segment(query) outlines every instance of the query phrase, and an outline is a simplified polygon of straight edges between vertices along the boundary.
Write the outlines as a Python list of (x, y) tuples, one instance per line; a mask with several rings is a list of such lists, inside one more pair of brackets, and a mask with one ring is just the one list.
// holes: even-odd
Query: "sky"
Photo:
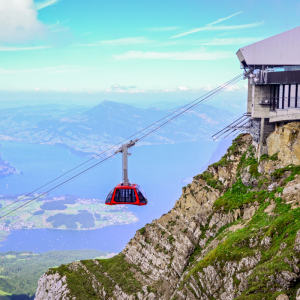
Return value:
[[(28, 99), (43, 100), (55, 99), (73, 100), (79, 103), (109, 99), (116, 101), (138, 102), (147, 101), (182, 101), (192, 99), (238, 75), (242, 72), (235, 54), (239, 48), (300, 25), (300, 1), (291, 0), (288, 2), (279, 0), (249, 1), (224, 0), (146, 1), (130, 0), (126, 1), (116, 0), (105, 1), (101, 0), (0, 0), (0, 101)], [(243, 97), (246, 92), (246, 82), (242, 81), (236, 87), (231, 87), (226, 97)]]

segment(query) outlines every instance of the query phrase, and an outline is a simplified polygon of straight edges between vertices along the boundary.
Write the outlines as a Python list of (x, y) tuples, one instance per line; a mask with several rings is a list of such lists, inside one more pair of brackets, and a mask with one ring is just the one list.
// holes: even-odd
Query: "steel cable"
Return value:
[[(161, 119), (141, 130), (120, 142), (109, 148), (105, 150), (99, 154), (72, 169), (33, 191), (20, 198), (6, 206), (0, 209), (1, 211), (22, 200), (37, 191), (63, 177), (79, 168), (103, 154), (116, 147), (122, 143), (139, 134), (172, 115), (181, 110), (189, 105), (190, 106), (170, 119), (155, 128), (141, 137), (139, 141), (143, 139), (152, 134), (158, 130), (186, 112), (191, 109), (204, 102), (208, 100), (214, 96), (220, 93), (231, 85), (237, 83), (241, 78), (244, 75), (242, 74), (230, 80), (224, 84), (220, 86), (198, 98), (192, 101)], [(113, 154), (73, 176), (59, 184), (58, 184), (23, 204), (12, 210), (0, 217), (1, 220), (5, 217), (27, 205), (46, 194), (55, 189), (63, 185), (95, 167), (110, 158), (111, 158), (117, 154)], [(192, 105), (191, 104), (197, 102)]]

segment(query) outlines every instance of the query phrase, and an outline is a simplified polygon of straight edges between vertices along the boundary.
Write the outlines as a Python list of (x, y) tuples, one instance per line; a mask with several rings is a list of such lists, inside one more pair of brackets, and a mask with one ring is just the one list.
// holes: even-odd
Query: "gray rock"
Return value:
[(294, 246), (294, 251), (298, 253), (300, 252), (300, 231), (299, 229), (296, 235)]
[(266, 236), (262, 239), (261, 244), (262, 245), (268, 247), (271, 245), (272, 238), (267, 236)]
[(62, 277), (57, 273), (49, 275), (45, 274), (39, 279), (38, 284), (38, 288), (35, 296), (35, 300), (58, 300), (56, 299), (68, 300), (70, 299), (67, 295), (69, 291), (68, 287), (66, 283), (66, 276)]
[(296, 300), (300, 300), (300, 289), (298, 289), (296, 296)]
[(283, 289), (287, 289), (289, 288), (297, 281), (298, 277), (295, 273), (288, 271), (282, 271), (281, 273), (276, 275), (276, 277), (275, 282), (280, 285), (281, 285)]
[(282, 294), (280, 295), (275, 299), (278, 300), (289, 300), (289, 298), (286, 294)]
[(286, 248), (287, 244), (283, 242), (280, 246), (280, 250), (282, 250)]
[(271, 191), (270, 192), (277, 188), (279, 185), (279, 184), (275, 182), (271, 184), (270, 184), (267, 189), (269, 190), (267, 191)]

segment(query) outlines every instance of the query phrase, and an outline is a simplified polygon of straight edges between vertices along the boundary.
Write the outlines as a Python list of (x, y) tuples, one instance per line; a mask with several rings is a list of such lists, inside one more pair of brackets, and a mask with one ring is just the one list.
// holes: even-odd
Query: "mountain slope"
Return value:
[[(26, 142), (56, 144), (67, 146), (73, 149), (89, 153), (96, 153), (114, 144), (119, 142), (155, 122), (170, 114), (174, 110), (161, 110), (154, 108), (144, 109), (124, 104), (108, 101), (103, 102), (89, 110), (72, 117), (52, 118), (45, 118), (44, 115), (40, 116), (41, 120), (37, 122), (33, 122), (29, 115), (12, 115), (12, 109), (0, 112), (0, 124), (4, 128), (0, 133), (0, 139), (9, 139)], [(234, 116), (229, 112), (211, 107), (211, 106), (203, 104), (196, 109), (186, 113), (147, 139), (144, 143), (149, 144), (161, 144), (191, 141), (210, 140), (212, 134), (217, 131), (232, 120)]]
[(300, 122), (286, 124), (268, 137), (269, 155), (264, 155), (259, 163), (256, 158), (256, 150), (249, 135), (240, 135), (219, 162), (208, 167), (207, 171), (194, 177), (193, 182), (183, 189), (182, 195), (171, 211), (137, 231), (135, 236), (129, 242), (122, 253), (108, 260), (88, 260), (65, 265), (51, 269), (41, 277), (35, 300), (50, 299), (184, 299), (261, 299), (300, 299), (300, 196), (298, 190), (300, 186)]

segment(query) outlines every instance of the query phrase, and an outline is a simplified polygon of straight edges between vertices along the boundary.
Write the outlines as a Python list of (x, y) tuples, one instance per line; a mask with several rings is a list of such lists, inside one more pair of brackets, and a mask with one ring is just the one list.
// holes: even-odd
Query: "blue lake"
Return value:
[[(96, 249), (106, 251), (119, 252), (134, 235), (135, 231), (170, 210), (181, 195), (181, 189), (185, 184), (181, 181), (188, 177), (194, 176), (199, 173), (201, 167), (207, 163), (217, 146), (217, 142), (197, 142), (193, 143), (184, 143), (169, 145), (155, 145), (134, 147), (132, 155), (129, 159), (129, 177), (132, 182), (139, 183), (147, 193), (149, 201), (148, 205), (144, 207), (129, 206), (130, 210), (137, 215), (140, 221), (136, 224), (117, 226), (112, 226), (101, 229), (85, 231), (59, 230), (43, 229), (13, 231), (0, 247), (0, 251), (17, 250), (15, 251), (28, 250), (39, 252), (44, 252), (52, 250), (87, 249)], [(32, 191), (58, 176), (87, 160), (87, 158), (79, 157), (73, 154), (69, 150), (56, 146), (21, 143), (1, 141), (0, 151), (4, 160), (6, 160), (23, 173), (0, 178), (0, 194), (20, 194)], [(115, 185), (121, 181), (121, 154), (109, 160), (94, 169), (51, 192), (50, 195), (61, 195), (70, 194), (82, 197), (105, 199), (107, 194)]]

